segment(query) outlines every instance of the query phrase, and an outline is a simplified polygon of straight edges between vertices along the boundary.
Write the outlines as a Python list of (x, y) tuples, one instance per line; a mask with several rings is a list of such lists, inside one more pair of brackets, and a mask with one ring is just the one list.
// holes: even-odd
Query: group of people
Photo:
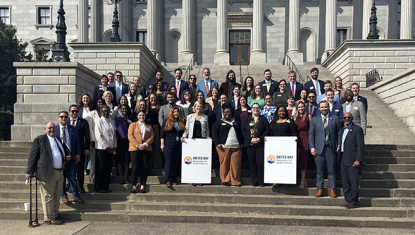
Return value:
[[(113, 160), (115, 159), (120, 184), (132, 184), (131, 193), (145, 193), (148, 168), (164, 168), (166, 187), (176, 186), (180, 163), (182, 142), (189, 138), (212, 138), (213, 162), (219, 165), (221, 184), (225, 186), (241, 186), (241, 173), (242, 159), (249, 161), (251, 186), (264, 186), (264, 144), (267, 136), (297, 136), (297, 167), (301, 174), (300, 189), (307, 188), (306, 172), (311, 161), (317, 169), (317, 197), (322, 196), (324, 173), (328, 173), (331, 198), (335, 196), (335, 179), (342, 174), (343, 186), (350, 185), (346, 207), (358, 206), (357, 184), (359, 177), (360, 163), (363, 159), (364, 139), (366, 124), (367, 100), (359, 95), (359, 85), (355, 83), (348, 89), (343, 88), (341, 78), (337, 77), (333, 89), (331, 80), (324, 82), (318, 79), (318, 68), (311, 69), (311, 80), (304, 84), (297, 82), (295, 71), (289, 71), (288, 80), (274, 81), (270, 69), (264, 70), (264, 79), (255, 84), (253, 77), (246, 77), (242, 85), (237, 83), (234, 71), (230, 70), (226, 76), (226, 81), (220, 85), (210, 78), (210, 68), (204, 68), (202, 81), (197, 82), (196, 75), (190, 75), (187, 82), (182, 79), (182, 70), (174, 70), (175, 80), (169, 83), (163, 81), (163, 72), (156, 72), (156, 83), (148, 85), (148, 89), (140, 85), (140, 77), (134, 77), (132, 84), (124, 84), (121, 70), (101, 76), (99, 86), (95, 87), (92, 97), (83, 93), (77, 105), (70, 105), (69, 112), (61, 111), (58, 116), (58, 126), (51, 122), (47, 123), (45, 129), (46, 134), (35, 139), (29, 158), (27, 174), (28, 179), (35, 174), (40, 181), (45, 220), (58, 225), (61, 220), (55, 207), (60, 195), (64, 204), (69, 202), (65, 188), (67, 178), (75, 202), (84, 202), (79, 193), (84, 193), (84, 170), (88, 170), (96, 192), (111, 193), (109, 186)], [(132, 166), (131, 182), (127, 182), (130, 162)]]

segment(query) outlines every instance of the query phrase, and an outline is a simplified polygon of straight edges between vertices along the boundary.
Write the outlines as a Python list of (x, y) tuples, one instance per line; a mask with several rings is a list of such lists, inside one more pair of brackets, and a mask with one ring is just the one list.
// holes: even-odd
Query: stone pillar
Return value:
[[(131, 42), (132, 40), (132, 24), (131, 19), (132, 19), (131, 15), (132, 11), (132, 2), (127, 0), (127, 1), (124, 0), (119, 3), (119, 13), (120, 31), (119, 33), (122, 41), (125, 42)], [(153, 1), (148, 1), (151, 2)]]
[(159, 14), (157, 13), (159, 12), (158, 7), (161, 5), (160, 0), (150, 0), (152, 1), (147, 1), (147, 47), (151, 50), (152, 54), (159, 58), (159, 55), (158, 55), (160, 47), (160, 41), (159, 39), (161, 35), (160, 34)]
[(217, 64), (229, 65), (228, 41), (227, 39), (228, 37), (227, 15), (227, 0), (217, 0), (217, 50), (214, 56), (214, 63)]
[(195, 6), (194, 0), (182, 0), (182, 38), (181, 36), (182, 44), (182, 49), (179, 55), (179, 63), (183, 63), (187, 64), (190, 61), (194, 54), (193, 49), (193, 35), (195, 31), (193, 22), (194, 18), (194, 4)]
[(287, 53), (287, 54), (294, 63), (298, 64), (302, 64), (303, 62), (303, 53), (300, 51), (299, 46), (300, 21), (300, 14), (299, 10), (300, 6), (300, 0), (290, 0), (289, 5), (289, 49)]
[(78, 29), (78, 42), (88, 42), (88, 33), (89, 29), (88, 16), (88, 1), (82, 0), (78, 0), (78, 25), (77, 23)]
[(370, 25), (369, 25), (371, 14), (372, 0), (363, 0), (363, 17), (362, 24), (362, 39), (367, 39), (370, 29)]
[(250, 64), (262, 64), (266, 62), (266, 55), (263, 49), (264, 25), (264, 19), (263, 0), (253, 0), (253, 23), (252, 52), (250, 58)]
[(102, 5), (102, 1), (98, 0), (91, 0), (91, 26), (90, 24), (91, 33), (90, 42), (101, 42), (102, 39), (101, 38), (102, 33), (101, 32), (101, 25)]
[(401, 3), (401, 12), (400, 35), (400, 39), (412, 39), (412, 18), (413, 12), (412, 14), (413, 6), (413, 0), (402, 0)]
[(326, 0), (326, 17), (325, 38), (325, 50), (323, 53), (322, 57), (322, 61), (324, 61), (330, 54), (334, 52), (336, 48), (337, 26), (337, 0)]
[(397, 39), (398, 37), (398, 1), (394, 0), (388, 0), (388, 19), (387, 23), (388, 23), (387, 39)]

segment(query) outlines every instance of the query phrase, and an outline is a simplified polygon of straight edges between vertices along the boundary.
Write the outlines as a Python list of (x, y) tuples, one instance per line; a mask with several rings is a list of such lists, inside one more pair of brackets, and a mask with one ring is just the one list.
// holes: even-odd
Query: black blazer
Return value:
[[(303, 84), (296, 82), (295, 83), (295, 101), (298, 101), (300, 99), (300, 95), (301, 91), (303, 88)], [(292, 94), (291, 87), (291, 83), (290, 80), (287, 84), (286, 89), (286, 91)]]
[[(101, 85), (94, 87), (93, 100), (95, 106), (96, 102), (96, 101), (98, 98), (102, 98), (103, 95), (105, 91), (103, 90)], [(111, 91), (113, 95), (114, 98), (112, 103), (115, 107), (117, 105), (116, 96), (115, 88), (113, 87), (107, 86), (107, 91)]]
[[(311, 80), (309, 80), (309, 81), (305, 83), (303, 87), (307, 89), (309, 93), (311, 91), (312, 91), (316, 92), (313, 81)], [(324, 82), (320, 80), (318, 80), (320, 92), (320, 94), (324, 94), (325, 93), (324, 86)]]
[(260, 84), (264, 92), (264, 97), (269, 94), (269, 95), (273, 96), (274, 92), (276, 92), (279, 88), (278, 89), (279, 85), (279, 82), (275, 81), (271, 79), (270, 82), (271, 80), (271, 85), (269, 91), (270, 92), (268, 92), (266, 84), (265, 79), (263, 81), (259, 82), (259, 86)]
[[(313, 117), (317, 116), (318, 110), (316, 102), (313, 106), (313, 111), (311, 116)], [(311, 104), (309, 103), (307, 104), (306, 105), (306, 113), (309, 114), (310, 114), (310, 106)]]
[[(357, 100), (362, 102), (364, 105), (366, 113), (367, 115), (368, 109), (367, 99), (365, 97), (359, 96), (358, 96)], [(346, 102), (346, 98), (342, 98), (340, 101), (341, 104), (344, 104)]]
[(268, 120), (265, 116), (261, 115), (260, 114), (259, 119), (257, 125), (258, 132), (257, 136), (260, 140), (260, 143), (252, 145), (251, 144), (251, 140), (252, 140), (250, 132), (250, 126), (251, 122), (253, 125), (253, 120), (252, 116), (249, 116), (249, 118), (245, 118), (242, 123), (241, 127), (243, 136), (245, 140), (244, 142), (244, 146), (247, 147), (260, 147), (264, 146), (264, 137), (269, 135), (270, 130), (270, 126)]
[[(52, 149), (51, 149), (48, 137), (45, 133), (35, 138), (32, 144), (30, 153), (28, 158), (27, 169), (26, 174), (35, 174), (38, 180), (45, 182), (47, 182), (51, 179), (53, 172), (53, 165), (54, 167), (53, 160)], [(64, 155), (65, 161), (63, 161), (63, 167), (65, 167), (66, 161), (65, 156), (69, 155), (69, 149), (64, 145), (63, 145), (65, 157)], [(60, 138), (56, 137), (59, 142), (61, 142)]]
[(81, 152), (81, 155), (83, 155), (85, 150), (90, 150), (90, 138), (89, 125), (87, 121), (86, 120), (79, 117), (78, 118), (76, 123), (76, 127), (78, 135)]
[[(352, 124), (346, 137), (344, 143), (344, 151), (342, 157), (342, 162), (347, 166), (352, 166), (355, 161), (363, 161), (364, 150), (365, 148), (363, 129), (360, 127), (354, 124)], [(344, 128), (342, 128), (339, 132), (338, 141), (338, 145), (340, 148), (338, 152), (339, 155), (341, 155), (341, 147), (343, 139)]]
[(220, 119), (215, 122), (212, 128), (212, 138), (216, 147), (217, 145), (221, 144), (225, 144), (228, 137), (229, 131), (231, 127), (234, 127), (238, 140), (239, 144), (243, 144), (243, 140), (240, 125), (239, 123), (235, 122), (231, 125), (224, 121)]

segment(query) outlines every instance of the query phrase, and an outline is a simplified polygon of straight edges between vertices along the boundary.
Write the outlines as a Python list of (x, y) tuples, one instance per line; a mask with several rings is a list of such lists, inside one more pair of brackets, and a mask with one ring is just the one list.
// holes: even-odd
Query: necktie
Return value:
[(351, 105), (352, 103), (352, 101), (348, 102), (346, 100), (346, 105)]
[(291, 83), (291, 89), (293, 96), (295, 92), (294, 89), (294, 83)]
[(179, 97), (179, 80), (177, 80), (176, 83), (176, 94), (177, 92), (176, 96)]
[(270, 84), (269, 83), (271, 82), (267, 81), (267, 91), (269, 94)]
[(319, 84), (318, 80), (316, 80), (316, 90), (317, 96), (322, 95), (320, 93)]
[(310, 109), (309, 113), (312, 114), (313, 108), (312, 104), (310, 104), (309, 103)]
[(210, 93), (209, 92), (209, 86), (207, 80), (205, 84), (206, 94)]
[(55, 137), (54, 140), (58, 148), (61, 155), (62, 163), (63, 165), (64, 161), (64, 154), (57, 141)]
[(62, 143), (66, 143), (66, 132), (65, 127), (63, 127), (62, 134)]
[(77, 119), (73, 119), (71, 125), (74, 126), (75, 126), (75, 120)]
[(328, 145), (329, 141), (328, 134), (329, 136), (328, 125), (327, 117), (324, 117), (324, 121), (323, 124), (325, 132), (325, 145)]

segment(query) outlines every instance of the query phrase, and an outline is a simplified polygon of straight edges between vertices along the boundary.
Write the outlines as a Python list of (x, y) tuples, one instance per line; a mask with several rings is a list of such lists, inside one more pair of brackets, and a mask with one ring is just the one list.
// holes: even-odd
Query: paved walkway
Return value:
[(72, 234), (82, 235), (123, 234), (178, 234), (182, 235), (187, 234), (196, 234), (200, 235), (205, 234), (289, 234), (301, 235), (324, 234), (330, 235), (337, 234), (352, 235), (363, 234), (368, 235), (372, 234), (377, 235), (394, 235), (415, 234), (415, 230), (392, 229), (376, 228), (355, 228), (333, 227), (286, 226), (271, 226), (253, 225), (215, 224), (161, 223), (127, 223), (95, 222), (67, 222), (59, 226), (42, 225), (38, 227), (32, 228), (27, 227), (28, 221), (12, 221), (2, 220), (0, 223), (0, 234), (14, 234), (12, 235), (20, 234), (31, 235), (37, 234), (41, 235), (48, 234), (57, 234), (61, 235)]

